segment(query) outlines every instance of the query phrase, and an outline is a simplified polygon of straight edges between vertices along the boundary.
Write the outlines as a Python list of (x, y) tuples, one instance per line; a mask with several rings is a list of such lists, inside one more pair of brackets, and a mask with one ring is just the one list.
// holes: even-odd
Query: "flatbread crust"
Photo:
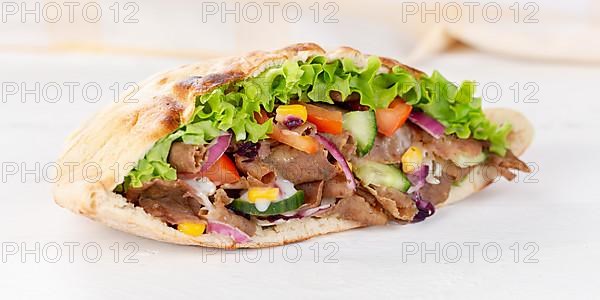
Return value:
[[(182, 123), (188, 122), (193, 113), (196, 96), (207, 93), (221, 85), (257, 75), (269, 67), (280, 65), (288, 59), (303, 60), (315, 55), (324, 55), (331, 59), (350, 58), (359, 66), (365, 65), (368, 56), (352, 48), (344, 47), (328, 52), (312, 42), (294, 45), (272, 52), (253, 52), (244, 56), (211, 60), (183, 66), (177, 69), (155, 75), (139, 84), (139, 90), (133, 96), (111, 105), (97, 114), (67, 139), (65, 150), (59, 159), (60, 177), (54, 188), (54, 199), (59, 205), (116, 229), (147, 238), (171, 243), (230, 249), (235, 248), (256, 248), (282, 245), (307, 239), (319, 235), (361, 227), (361, 224), (332, 216), (289, 221), (266, 229), (259, 229), (250, 242), (237, 245), (230, 237), (214, 234), (206, 234), (194, 237), (181, 233), (148, 214), (141, 208), (133, 205), (120, 195), (113, 192), (114, 188), (123, 181), (126, 175), (154, 144), (158, 140), (175, 130)], [(527, 119), (515, 111), (503, 109), (485, 111), (492, 120), (499, 123), (507, 121), (513, 125), (514, 130), (509, 137), (511, 148), (517, 156), (522, 154), (532, 140), (533, 130)], [(482, 176), (480, 168), (474, 168), (473, 178), (452, 189), (448, 203), (456, 202), (489, 185), (493, 179)], [(393, 59), (383, 58), (380, 72), (387, 72), (393, 67), (398, 65), (408, 70), (416, 76), (420, 76), (422, 72), (404, 65)]]

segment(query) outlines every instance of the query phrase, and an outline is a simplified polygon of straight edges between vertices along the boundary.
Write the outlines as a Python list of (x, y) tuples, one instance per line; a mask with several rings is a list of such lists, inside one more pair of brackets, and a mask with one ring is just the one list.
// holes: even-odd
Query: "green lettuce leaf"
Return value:
[(145, 157), (140, 160), (137, 165), (125, 178), (125, 186), (139, 187), (143, 185), (143, 183), (154, 179), (175, 180), (177, 177), (176, 170), (167, 163), (168, 156), (172, 142), (184, 135), (182, 131), (177, 131), (158, 141), (145, 156)]
[(423, 96), (417, 101), (409, 102), (443, 124), (446, 128), (445, 133), (449, 135), (454, 133), (458, 137), (464, 139), (471, 137), (476, 139), (490, 142), (490, 146), (489, 150), (494, 153), (504, 156), (508, 147), (506, 138), (511, 129), (510, 124), (504, 124), (500, 127), (488, 120), (485, 116), (481, 108), (481, 98), (474, 97), (475, 87), (475, 83), (471, 81), (463, 81), (459, 87), (449, 81), (438, 72), (434, 71), (430, 77), (424, 76), (421, 79), (421, 88)]
[(189, 144), (206, 144), (224, 132), (231, 130), (237, 141), (250, 141), (255, 142), (266, 138), (272, 129), (272, 122), (258, 124), (254, 118), (254, 113), (263, 110), (272, 112), (276, 103), (288, 103), (292, 100), (307, 102), (321, 102), (333, 104), (334, 100), (330, 96), (332, 91), (338, 92), (344, 100), (351, 92), (360, 94), (360, 103), (372, 109), (385, 108), (398, 96), (402, 97), (405, 101), (439, 121), (446, 127), (446, 134), (454, 134), (463, 139), (471, 137), (490, 142), (490, 151), (501, 155), (505, 154), (507, 146), (506, 137), (511, 129), (510, 123), (499, 127), (489, 121), (485, 116), (481, 108), (481, 98), (474, 97), (475, 83), (466, 80), (459, 87), (449, 81), (436, 71), (430, 76), (423, 75), (417, 79), (408, 71), (396, 65), (389, 73), (379, 73), (381, 62), (378, 57), (369, 57), (364, 66), (358, 66), (350, 59), (328, 61), (324, 56), (315, 56), (305, 62), (289, 60), (279, 66), (270, 68), (256, 77), (220, 87), (207, 94), (199, 96), (196, 100), (196, 108), (192, 119), (188, 124), (184, 124), (172, 134), (158, 141), (125, 179), (125, 186), (139, 187), (145, 182), (156, 178), (168, 180), (176, 180), (176, 171), (166, 162), (172, 142), (179, 140)]

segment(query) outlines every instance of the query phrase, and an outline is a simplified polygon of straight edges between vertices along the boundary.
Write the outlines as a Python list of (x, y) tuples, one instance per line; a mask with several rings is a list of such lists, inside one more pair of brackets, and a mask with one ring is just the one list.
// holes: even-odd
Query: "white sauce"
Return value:
[[(278, 177), (275, 182), (275, 186), (279, 189), (279, 194), (276, 200), (272, 201), (267, 199), (257, 199), (255, 202), (255, 206), (258, 211), (262, 212), (266, 211), (272, 202), (278, 202), (288, 198), (295, 194), (297, 191), (294, 187), (293, 183), (287, 180)], [(247, 201), (248, 201), (248, 191), (246, 191), (239, 197)]]
[(279, 196), (277, 201), (283, 200), (288, 198), (295, 194), (297, 191), (294, 187), (293, 183), (287, 180), (278, 177), (275, 182), (275, 184), (279, 189)]
[(271, 201), (269, 200), (263, 199), (259, 199), (255, 202), (255, 206), (258, 211), (263, 212), (267, 210), (270, 205)]
[(431, 184), (438, 184), (441, 182), (440, 181), (437, 177), (441, 176), (442, 167), (436, 162), (432, 160), (428, 160), (425, 165), (428, 165), (430, 171), (428, 173), (425, 181)]
[(216, 185), (209, 179), (205, 177), (203, 177), (196, 180), (187, 180), (186, 182), (190, 184), (194, 189), (197, 193), (206, 195), (207, 196), (213, 195), (216, 191)]
[(207, 196), (213, 195), (216, 191), (216, 185), (206, 177), (195, 180), (191, 179), (185, 181), (193, 190), (196, 195), (197, 196), (202, 199), (203, 204), (208, 210), (212, 210), (214, 207)]

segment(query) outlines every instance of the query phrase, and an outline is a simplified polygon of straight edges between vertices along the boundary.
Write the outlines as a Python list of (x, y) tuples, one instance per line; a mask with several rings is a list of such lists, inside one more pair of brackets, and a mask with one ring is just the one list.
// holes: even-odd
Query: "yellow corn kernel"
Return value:
[(422, 163), (423, 157), (422, 151), (418, 147), (410, 146), (401, 157), (402, 167), (403, 172), (408, 173), (412, 173), (416, 171)]
[(196, 237), (201, 235), (205, 232), (206, 224), (202, 223), (182, 223), (177, 225), (177, 229), (182, 233)]
[(297, 104), (292, 104), (294, 105), (281, 105), (277, 107), (276, 112), (276, 120), (279, 122), (284, 121), (287, 116), (293, 116), (302, 120), (302, 121), (306, 121), (307, 119), (307, 111), (305, 106)]
[(249, 202), (254, 203), (258, 200), (268, 200), (272, 201), (277, 200), (279, 193), (279, 188), (257, 187), (253, 187), (248, 189), (248, 198)]

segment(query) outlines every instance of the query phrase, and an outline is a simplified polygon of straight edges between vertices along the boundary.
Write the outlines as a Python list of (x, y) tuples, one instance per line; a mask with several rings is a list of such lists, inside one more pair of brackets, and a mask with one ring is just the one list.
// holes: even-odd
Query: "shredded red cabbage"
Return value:
[(238, 155), (243, 156), (249, 158), (255, 158), (258, 154), (258, 152), (260, 148), (260, 144), (256, 143), (248, 142), (242, 142), (244, 143), (240, 143), (236, 152)]
[(293, 116), (287, 116), (283, 122), (284, 125), (290, 130), (298, 127), (304, 123), (305, 122), (301, 119), (297, 117)]
[(426, 200), (422, 199), (422, 198), (419, 192), (412, 193), (412, 197), (415, 202), (418, 212), (414, 217), (411, 223), (415, 223), (420, 222), (431, 216), (435, 213), (435, 206), (430, 202)]

